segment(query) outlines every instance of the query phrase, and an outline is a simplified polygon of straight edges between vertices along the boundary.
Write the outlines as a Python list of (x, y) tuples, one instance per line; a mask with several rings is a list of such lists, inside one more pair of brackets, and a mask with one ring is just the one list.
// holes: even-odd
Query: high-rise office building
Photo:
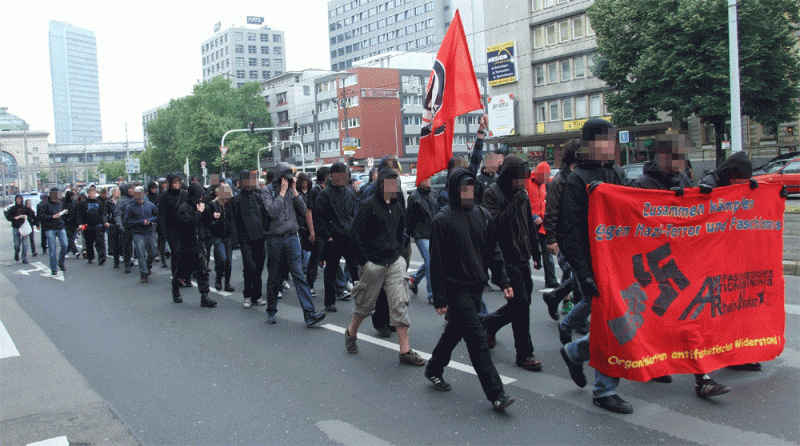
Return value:
[(475, 71), (486, 72), (486, 52), (484, 34), (484, 2), (480, 0), (333, 0), (328, 3), (331, 70), (343, 70), (349, 68), (357, 61), (393, 51), (436, 53), (457, 9), (460, 13)]
[(56, 144), (95, 142), (102, 141), (102, 133), (100, 109), (98, 65), (96, 40), (94, 32), (62, 22), (49, 21), (49, 42)]
[(213, 31), (201, 46), (203, 78), (204, 82), (220, 75), (231, 78), (233, 85), (237, 87), (249, 81), (255, 81), (262, 82), (273, 77), (282, 75), (286, 69), (285, 40), (283, 31), (274, 30), (263, 24), (265, 18), (261, 17), (247, 16), (245, 25), (237, 26), (231, 26), (222, 30), (222, 23), (218, 22), (214, 27)]

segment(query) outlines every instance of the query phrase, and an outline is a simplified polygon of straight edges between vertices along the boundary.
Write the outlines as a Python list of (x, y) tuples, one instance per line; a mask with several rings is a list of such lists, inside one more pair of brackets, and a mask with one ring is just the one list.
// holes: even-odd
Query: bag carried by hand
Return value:
[(19, 227), (20, 235), (23, 237), (27, 236), (31, 234), (33, 230), (27, 218), (24, 221), (24, 222), (20, 228)]

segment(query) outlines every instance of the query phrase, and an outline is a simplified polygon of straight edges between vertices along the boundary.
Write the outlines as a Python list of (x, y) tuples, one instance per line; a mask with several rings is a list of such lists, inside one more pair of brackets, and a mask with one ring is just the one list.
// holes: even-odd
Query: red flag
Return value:
[(455, 117), (471, 111), (483, 108), (477, 82), (459, 12), (457, 10), (441, 45), (430, 76), (424, 108), (417, 167), (417, 185), (437, 172), (447, 167), (447, 163), (452, 155), (453, 129)]

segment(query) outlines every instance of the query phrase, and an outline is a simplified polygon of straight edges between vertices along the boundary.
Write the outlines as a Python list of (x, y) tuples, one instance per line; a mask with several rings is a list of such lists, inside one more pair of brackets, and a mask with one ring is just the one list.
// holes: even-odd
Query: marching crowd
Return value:
[[(5, 216), (13, 225), (15, 260), (27, 263), (27, 244), (37, 256), (32, 227), (40, 228), (42, 253), (48, 252), (53, 276), (64, 270), (67, 253), (102, 266), (111, 256), (114, 267), (132, 271), (135, 259), (141, 283), (148, 283), (155, 261), (172, 272), (171, 289), (173, 302), (182, 303), (181, 291), (196, 282), (202, 307), (215, 307), (218, 303), (209, 296), (211, 283), (210, 259), (213, 251), (215, 289), (235, 292), (231, 282), (233, 249), (240, 249), (243, 272), (243, 307), (266, 306), (267, 322), (276, 323), (277, 304), (291, 277), (307, 326), (315, 325), (336, 309), (337, 300), (354, 299), (351, 322), (344, 334), (346, 352), (358, 353), (358, 329), (368, 316), (382, 337), (397, 333), (400, 363), (425, 367), (424, 375), (437, 390), (451, 390), (442, 375), (458, 342), (464, 340), (484, 393), (498, 412), (515, 402), (505, 391), (490, 354), (499, 330), (511, 325), (518, 367), (535, 372), (543, 370), (536, 358), (530, 332), (530, 308), (533, 284), (531, 267), (544, 270), (548, 313), (555, 321), (565, 315), (558, 325), (562, 356), (575, 383), (583, 388), (587, 383), (582, 364), (589, 359), (589, 318), (592, 298), (598, 294), (590, 256), (588, 226), (588, 189), (601, 182), (644, 188), (681, 190), (692, 185), (685, 172), (685, 146), (667, 138), (657, 144), (655, 160), (646, 164), (643, 176), (630, 183), (614, 161), (618, 151), (614, 126), (603, 119), (589, 119), (582, 129), (582, 139), (570, 141), (564, 148), (562, 168), (551, 182), (549, 164), (543, 163), (531, 169), (526, 159), (499, 151), (483, 155), (483, 140), (488, 118), (482, 117), (471, 157), (455, 156), (449, 160), (447, 188), (436, 192), (425, 179), (406, 199), (400, 185), (398, 160), (388, 155), (370, 173), (370, 182), (358, 189), (343, 162), (318, 169), (314, 186), (306, 172), (295, 175), (289, 164), (281, 163), (263, 180), (255, 172), (243, 171), (236, 181), (227, 180), (204, 188), (197, 176), (185, 183), (178, 173), (144, 187), (126, 183), (108, 190), (90, 186), (85, 194), (52, 188), (35, 209), (19, 195)], [(410, 294), (417, 294), (424, 280), (428, 302), (448, 321), (428, 363), (410, 347), (408, 305)], [(619, 379), (595, 372), (593, 403), (616, 413), (631, 413), (634, 409), (615, 392)], [(702, 191), (749, 178), (749, 160), (738, 154), (700, 181)], [(697, 374), (695, 391), (698, 397), (717, 396), (731, 391), (704, 374)], [(502, 290), (506, 304), (489, 314), (481, 296), (490, 280)], [(324, 311), (316, 310), (314, 282), (324, 262)], [(418, 270), (408, 273), (412, 238), (424, 262)], [(554, 255), (563, 273), (561, 282), (556, 276)], [(759, 370), (759, 363), (736, 366), (741, 369)], [(261, 279), (265, 265), (268, 271), (266, 289)], [(83, 252), (75, 243), (83, 235)], [(655, 381), (671, 382), (669, 375)]]

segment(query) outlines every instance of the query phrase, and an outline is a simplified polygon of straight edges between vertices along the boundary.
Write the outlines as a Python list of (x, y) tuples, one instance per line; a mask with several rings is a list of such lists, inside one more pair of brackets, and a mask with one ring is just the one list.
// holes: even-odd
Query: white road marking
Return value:
[(800, 315), (800, 305), (785, 304), (786, 312), (787, 313), (796, 315)]
[[(210, 291), (210, 292), (218, 294), (222, 296), (227, 297), (232, 296), (232, 293), (221, 290), (217, 290), (211, 286)], [(196, 287), (198, 287), (197, 282), (195, 281), (190, 282)]]
[(30, 443), (26, 446), (69, 446), (69, 442), (66, 436), (61, 436), (33, 443)]
[[(399, 352), (399, 344), (376, 338), (365, 334), (359, 333), (358, 336), (358, 340), (361, 340)], [(477, 375), (475, 369), (471, 366), (451, 360), (448, 367), (461, 371), (475, 375)], [(346, 329), (332, 324), (324, 324), (320, 327), (343, 334)], [(503, 384), (509, 384), (514, 382), (517, 380), (500, 374), (501, 380)], [(432, 356), (428, 353), (424, 352), (418, 350), (414, 350), (425, 360), (429, 360)]]
[(37, 272), (41, 272), (40, 276), (47, 277), (57, 280), (64, 281), (63, 271), (58, 271), (56, 275), (52, 275), (50, 267), (41, 262), (31, 262), (29, 265), (34, 267), (34, 269), (24, 270), (17, 270), (16, 273), (28, 276)]
[(326, 434), (333, 441), (347, 446), (360, 445), (390, 446), (391, 444), (375, 436), (355, 427), (348, 423), (340, 420), (324, 420), (316, 423), (316, 426)]
[(20, 356), (18, 351), (3, 323), (0, 320), (0, 358), (6, 358), (11, 357)]

